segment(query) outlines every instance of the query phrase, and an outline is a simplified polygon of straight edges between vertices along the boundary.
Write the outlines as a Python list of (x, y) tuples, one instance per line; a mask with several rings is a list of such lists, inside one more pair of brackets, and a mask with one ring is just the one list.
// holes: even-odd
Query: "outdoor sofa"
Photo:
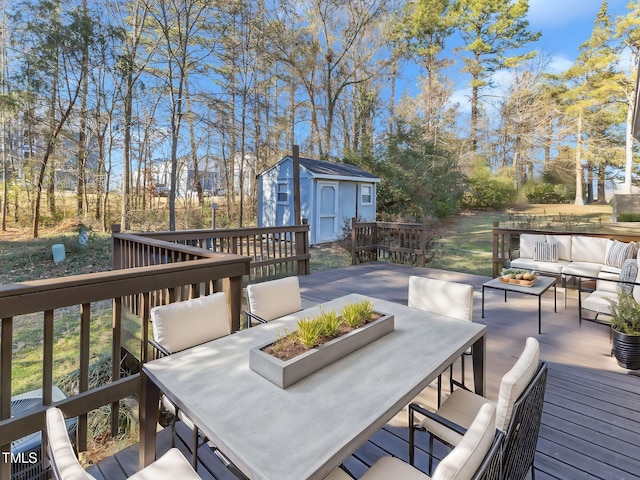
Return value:
[(619, 278), (624, 261), (636, 255), (638, 245), (634, 242), (623, 242), (606, 238), (572, 234), (520, 234), (520, 257), (510, 261), (510, 267), (531, 270), (543, 274), (561, 276), (564, 287), (569, 278), (594, 278), (606, 280), (612, 291), (616, 291), (616, 282)]

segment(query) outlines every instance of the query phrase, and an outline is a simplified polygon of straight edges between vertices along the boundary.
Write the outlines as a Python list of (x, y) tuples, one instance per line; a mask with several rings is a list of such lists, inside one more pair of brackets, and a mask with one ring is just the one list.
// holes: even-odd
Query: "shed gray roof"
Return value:
[[(368, 179), (372, 181), (379, 181), (378, 177), (354, 165), (350, 164), (333, 162), (300, 157), (300, 165), (310, 173), (315, 176), (330, 177), (361, 178)], [(287, 159), (293, 159), (289, 154), (276, 164), (265, 171), (269, 170)]]

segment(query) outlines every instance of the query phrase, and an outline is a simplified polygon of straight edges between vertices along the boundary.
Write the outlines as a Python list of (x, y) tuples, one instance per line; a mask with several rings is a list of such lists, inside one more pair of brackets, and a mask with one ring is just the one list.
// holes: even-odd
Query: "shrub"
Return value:
[(568, 189), (563, 185), (556, 185), (544, 182), (542, 183), (530, 182), (524, 185), (523, 191), (526, 199), (529, 203), (550, 204), (567, 203), (571, 200)]
[(617, 215), (617, 218), (618, 222), (640, 222), (640, 213), (621, 213)]
[(487, 168), (477, 169), (468, 179), (468, 188), (465, 192), (461, 200), (461, 207), (472, 209), (500, 209), (513, 204), (516, 198), (516, 191), (511, 178), (502, 175), (498, 176), (492, 175)]

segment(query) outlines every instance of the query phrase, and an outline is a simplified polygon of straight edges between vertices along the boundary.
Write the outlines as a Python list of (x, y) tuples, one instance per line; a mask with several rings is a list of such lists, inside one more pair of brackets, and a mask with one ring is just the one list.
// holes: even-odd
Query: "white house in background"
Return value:
[[(301, 217), (307, 220), (310, 226), (310, 235), (309, 240), (311, 245), (334, 241), (340, 238), (345, 219), (360, 217), (365, 220), (376, 220), (376, 189), (380, 179), (354, 165), (304, 158), (300, 158), (300, 193)], [(293, 157), (287, 156), (258, 175), (258, 226), (264, 227), (275, 226), (288, 226), (294, 224), (293, 171)]]
[[(212, 157), (199, 159), (199, 178), (205, 196), (218, 195), (224, 194), (224, 180), (220, 174), (219, 160)], [(151, 185), (155, 190), (155, 194), (159, 196), (168, 196), (170, 190), (171, 168), (171, 163), (169, 159), (154, 159), (151, 169)], [(183, 162), (178, 166), (176, 184), (176, 197), (181, 198), (191, 195), (195, 195), (196, 189), (194, 170), (192, 165), (187, 162)], [(138, 172), (134, 171), (134, 179)]]

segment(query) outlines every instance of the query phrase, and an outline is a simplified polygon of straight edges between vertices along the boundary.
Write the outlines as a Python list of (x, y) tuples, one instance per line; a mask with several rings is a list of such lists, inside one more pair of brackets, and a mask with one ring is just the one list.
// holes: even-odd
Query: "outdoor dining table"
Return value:
[[(281, 480), (322, 479), (343, 462), (412, 400), (468, 348), (472, 347), (475, 392), (484, 396), (485, 384), (485, 326), (416, 310), (403, 305), (351, 293), (334, 300), (145, 364), (142, 369), (140, 456), (141, 466), (146, 466), (155, 459), (156, 426), (160, 392), (169, 397), (228, 458), (250, 479)], [(297, 321), (331, 309), (339, 313), (343, 305), (369, 298), (376, 311), (395, 315), (395, 330), (284, 389), (280, 388), (249, 368), (249, 349), (276, 340), (281, 334), (295, 330)]]

